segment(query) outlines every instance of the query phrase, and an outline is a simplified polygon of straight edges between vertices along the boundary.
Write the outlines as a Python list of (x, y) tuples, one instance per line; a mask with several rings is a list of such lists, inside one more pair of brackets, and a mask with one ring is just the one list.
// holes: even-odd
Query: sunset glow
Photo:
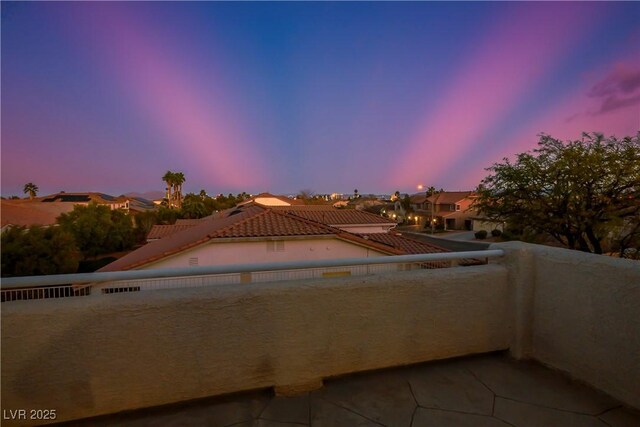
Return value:
[(579, 138), (583, 130), (621, 137), (640, 131), (640, 5), (636, 3), (430, 3), (347, 3), (71, 2), (2, 2), (2, 196), (20, 195), (25, 182), (35, 182), (43, 195), (59, 191), (100, 191), (116, 195), (131, 191), (164, 190), (161, 177), (167, 169), (186, 173), (185, 191), (294, 193), (306, 188), (318, 193), (374, 193), (413, 192), (431, 187), (453, 190), (473, 189), (493, 162), (533, 148), (542, 132), (564, 139)]

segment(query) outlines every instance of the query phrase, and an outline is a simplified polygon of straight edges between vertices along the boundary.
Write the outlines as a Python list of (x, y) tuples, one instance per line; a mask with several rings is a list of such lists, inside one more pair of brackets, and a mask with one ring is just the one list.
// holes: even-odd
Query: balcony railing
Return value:
[(181, 268), (124, 271), (6, 278), (1, 281), (1, 302), (11, 301), (98, 295), (161, 289), (203, 287), (217, 285), (260, 282), (266, 282), (377, 274), (415, 269), (429, 269), (447, 267), (452, 265), (451, 261), (464, 262), (474, 261), (483, 262), (491, 258), (504, 256), (504, 250), (491, 250), (361, 258), (298, 261), (271, 263), (253, 263), (217, 266), (196, 266)]
[[(514, 358), (536, 360), (595, 387), (630, 406), (640, 408), (640, 370), (637, 357), (640, 353), (640, 270), (638, 262), (515, 242), (494, 245), (482, 255), (499, 258), (487, 265), (429, 270), (415, 270), (318, 280), (296, 280), (171, 289), (160, 292), (126, 292), (98, 298), (66, 298), (15, 302), (2, 305), (2, 410), (55, 409), (58, 422), (243, 391), (274, 387), (276, 393), (290, 394), (322, 386), (323, 379), (358, 372), (507, 349)], [(141, 271), (108, 277), (84, 276), (75, 279), (91, 282), (146, 279), (128, 274), (159, 274)], [(215, 268), (219, 274), (232, 274), (236, 267)], [(426, 261), (407, 258), (395, 263)], [(4, 283), (2, 288), (26, 284)], [(194, 275), (203, 273), (189, 268)]]

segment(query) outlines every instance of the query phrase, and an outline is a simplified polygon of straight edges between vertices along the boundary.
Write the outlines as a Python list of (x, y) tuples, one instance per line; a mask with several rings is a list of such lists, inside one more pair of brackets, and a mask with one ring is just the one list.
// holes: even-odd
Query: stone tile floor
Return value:
[(610, 397), (535, 363), (514, 361), (504, 354), (496, 353), (427, 363), (413, 366), (353, 375), (327, 380), (323, 388), (297, 397), (276, 397), (269, 391), (247, 393), (113, 415), (65, 424), (83, 426), (212, 426), (263, 427), (328, 426), (332, 427), (371, 426), (404, 427), (437, 426), (458, 426), (489, 427), (510, 426), (525, 427), (640, 426), (640, 412), (626, 408)]

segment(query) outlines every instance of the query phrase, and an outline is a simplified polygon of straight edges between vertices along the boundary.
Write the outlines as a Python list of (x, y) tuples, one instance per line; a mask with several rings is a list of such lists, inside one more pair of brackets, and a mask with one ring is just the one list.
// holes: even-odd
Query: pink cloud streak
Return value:
[[(215, 88), (215, 99), (207, 98), (202, 89), (188, 79), (193, 70), (184, 68), (177, 58), (179, 52), (154, 37), (152, 26), (123, 12), (111, 10), (107, 19), (118, 30), (114, 32), (109, 31), (110, 25), (84, 29), (93, 33), (101, 64), (111, 73), (141, 111), (160, 132), (170, 137), (171, 145), (157, 148), (164, 151), (162, 158), (167, 158), (166, 152), (176, 156), (176, 160), (185, 160), (213, 185), (225, 187), (247, 187), (266, 180), (264, 169), (255, 145), (251, 145), (237, 118), (223, 107), (228, 96), (216, 75), (208, 75), (207, 79)], [(78, 22), (90, 22), (79, 18)]]
[[(638, 55), (622, 58), (612, 64), (606, 64), (589, 73), (577, 87), (565, 95), (560, 102), (552, 105), (537, 117), (533, 117), (531, 123), (509, 135), (504, 135), (504, 139), (512, 143), (495, 150), (486, 150), (479, 160), (487, 167), (505, 157), (514, 158), (516, 154), (534, 149), (539, 139), (538, 134), (545, 133), (562, 140), (574, 140), (580, 138), (583, 132), (599, 132), (607, 136), (615, 136), (619, 138), (636, 135), (640, 130), (640, 102), (637, 97), (640, 93), (640, 84), (633, 83), (634, 76), (640, 75), (640, 51)], [(487, 175), (486, 171), (478, 169), (470, 169), (459, 178), (467, 182), (478, 182)], [(620, 105), (615, 109), (603, 108), (610, 96), (618, 96), (627, 101), (627, 105)]]
[[(452, 79), (442, 104), (436, 107), (437, 112), (422, 123), (408, 150), (412, 155), (403, 172), (397, 175), (397, 186), (412, 186), (419, 182), (432, 183), (437, 186), (447, 186), (454, 175), (449, 169), (475, 140), (482, 137), (506, 115), (551, 72), (556, 62), (584, 36), (580, 32), (572, 30), (549, 17), (549, 9), (535, 6), (517, 7), (494, 21), (494, 28), (479, 42), (475, 53), (459, 67), (460, 71)], [(592, 8), (572, 16), (572, 28), (587, 28), (597, 17)], [(559, 6), (560, 13), (567, 13), (563, 6)]]

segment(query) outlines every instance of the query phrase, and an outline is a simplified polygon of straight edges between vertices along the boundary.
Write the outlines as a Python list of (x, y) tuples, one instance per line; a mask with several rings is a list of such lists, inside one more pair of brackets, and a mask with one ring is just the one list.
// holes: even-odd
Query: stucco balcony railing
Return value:
[(96, 298), (68, 298), (10, 302), (2, 305), (2, 410), (56, 409), (56, 421), (71, 420), (245, 391), (272, 388), (277, 395), (291, 395), (321, 388), (325, 379), (348, 374), (495, 351), (507, 351), (514, 359), (531, 359), (560, 371), (603, 392), (630, 407), (640, 408), (640, 314), (640, 268), (637, 262), (513, 242), (491, 246), (504, 251), (504, 256), (486, 265), (428, 270), (416, 270), (316, 280), (237, 284), (147, 292), (116, 293)]

